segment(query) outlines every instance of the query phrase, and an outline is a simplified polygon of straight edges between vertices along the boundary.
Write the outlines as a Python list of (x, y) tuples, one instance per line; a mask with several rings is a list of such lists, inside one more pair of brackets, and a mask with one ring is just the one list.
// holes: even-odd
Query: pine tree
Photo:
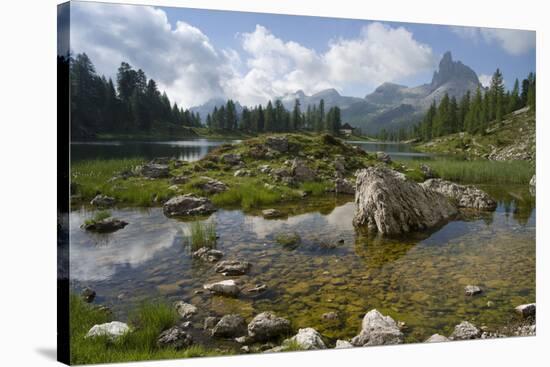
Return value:
[(275, 131), (275, 123), (276, 125), (275, 116), (275, 112), (272, 105), (271, 101), (269, 101), (266, 107), (265, 112), (265, 123), (264, 130), (267, 132), (271, 132)]
[(302, 114), (300, 110), (300, 104), (299, 99), (295, 99), (295, 102), (292, 114), (291, 125), (291, 129), (293, 130), (297, 130), (301, 128), (302, 128)]

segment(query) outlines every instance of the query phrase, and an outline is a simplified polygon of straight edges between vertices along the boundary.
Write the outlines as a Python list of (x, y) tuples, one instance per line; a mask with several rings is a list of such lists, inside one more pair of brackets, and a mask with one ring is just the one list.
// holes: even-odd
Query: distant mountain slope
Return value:
[[(434, 73), (430, 83), (412, 87), (387, 82), (382, 84), (364, 98), (343, 96), (335, 89), (327, 89), (309, 96), (305, 94), (302, 90), (279, 97), (285, 107), (291, 111), (297, 98), (300, 102), (302, 112), (306, 110), (308, 105), (318, 105), (321, 99), (325, 100), (325, 111), (334, 106), (340, 107), (342, 120), (362, 129), (364, 133), (377, 134), (381, 129), (392, 130), (409, 127), (420, 120), (425, 112), (433, 101), (437, 102), (447, 93), (451, 97), (461, 98), (468, 91), (473, 92), (481, 85), (477, 75), (471, 68), (458, 61), (454, 61), (450, 52), (446, 52), (441, 59), (438, 69)], [(207, 114), (211, 112), (214, 106), (221, 106), (225, 102), (219, 98), (208, 102), (200, 106), (191, 108), (195, 112), (200, 112), (203, 122)], [(237, 103), (238, 114), (242, 111), (242, 107)]]
[[(203, 124), (205, 123), (207, 115), (212, 113), (215, 107), (219, 108), (226, 105), (227, 101), (221, 98), (212, 98), (205, 103), (199, 106), (191, 107), (190, 111), (195, 113), (199, 113)], [(238, 116), (242, 113), (242, 105), (236, 101), (235, 106)]]

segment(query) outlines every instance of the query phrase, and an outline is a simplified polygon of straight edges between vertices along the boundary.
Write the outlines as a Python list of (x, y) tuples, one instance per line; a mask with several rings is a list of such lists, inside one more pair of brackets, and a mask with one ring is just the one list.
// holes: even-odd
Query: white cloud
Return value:
[(368, 90), (385, 81), (397, 81), (434, 68), (436, 61), (430, 47), (415, 40), (412, 33), (401, 27), (395, 28), (379, 23), (372, 23), (364, 27), (357, 38), (331, 40), (326, 53), (322, 53), (293, 41), (285, 41), (277, 37), (267, 28), (258, 24), (253, 31), (237, 35), (243, 50), (216, 49), (202, 30), (182, 21), (172, 26), (163, 10), (147, 6), (141, 6), (77, 2), (72, 5), (71, 17), (72, 21), (71, 45), (74, 52), (87, 52), (100, 74), (114, 76), (121, 61), (128, 61), (133, 67), (143, 69), (147, 75), (157, 81), (161, 90), (165, 90), (172, 100), (185, 107), (201, 104), (214, 97), (234, 98), (244, 104), (257, 104), (301, 89), (308, 95), (330, 87), (341, 90), (352, 85)]
[(490, 75), (484, 74), (477, 75), (480, 82), (483, 87), (489, 87), (491, 82), (492, 76)]
[(470, 27), (464, 27), (454, 26), (450, 29), (463, 38), (467, 38), (477, 42), (482, 41), (488, 44), (496, 43), (497, 44), (508, 53), (512, 55), (520, 55), (536, 47), (536, 39), (535, 32), (531, 31), (507, 29), (486, 28)]

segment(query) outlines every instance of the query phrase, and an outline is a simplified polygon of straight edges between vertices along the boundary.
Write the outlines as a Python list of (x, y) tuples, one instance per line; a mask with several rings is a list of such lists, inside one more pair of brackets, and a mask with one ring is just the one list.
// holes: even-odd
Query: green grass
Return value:
[(99, 222), (108, 218), (112, 215), (111, 214), (110, 212), (106, 210), (104, 210), (96, 212), (92, 218), (86, 220), (85, 223), (87, 225), (93, 224)]
[(217, 235), (216, 234), (216, 227), (214, 222), (208, 222), (204, 223), (199, 221), (189, 223), (189, 228), (190, 232), (189, 239), (189, 243), (192, 250), (195, 251), (202, 247), (214, 248), (216, 244)]
[(286, 195), (287, 200), (299, 195), (298, 194), (289, 189), (268, 189), (258, 182), (247, 182), (240, 184), (232, 185), (227, 191), (217, 194), (212, 197), (212, 202), (218, 206), (241, 206), (244, 210), (274, 204), (283, 201), (282, 195)]
[(308, 193), (308, 195), (315, 196), (321, 196), (326, 194), (327, 192), (328, 184), (325, 182), (316, 182), (312, 181), (310, 182), (306, 182), (302, 183), (299, 187), (301, 191)]
[(164, 303), (152, 303), (144, 304), (131, 315), (129, 321), (132, 331), (115, 341), (111, 341), (106, 337), (84, 338), (89, 329), (94, 325), (112, 321), (109, 314), (86, 303), (77, 295), (72, 294), (70, 300), (71, 364), (91, 364), (100, 363), (183, 358), (220, 355), (222, 353), (209, 350), (199, 345), (195, 345), (183, 350), (176, 350), (169, 348), (158, 349), (156, 342), (158, 335), (164, 330), (176, 324), (178, 316), (174, 309)]
[(99, 193), (110, 196), (115, 197), (118, 202), (146, 207), (154, 205), (154, 199), (161, 200), (169, 197), (174, 194), (167, 188), (171, 185), (168, 179), (146, 180), (131, 177), (125, 180), (119, 179), (109, 182), (111, 178), (121, 172), (129, 170), (133, 170), (144, 162), (138, 159), (111, 159), (107, 160), (91, 160), (73, 163), (71, 167), (71, 178), (73, 186), (76, 187), (77, 193), (85, 200), (89, 200)]
[(282, 351), (287, 352), (302, 351), (304, 350), (297, 341), (293, 340), (291, 340), (289, 341), (284, 343), (284, 350)]
[(535, 171), (534, 167), (527, 161), (501, 161), (479, 160), (468, 161), (456, 160), (435, 160), (431, 161), (408, 161), (404, 163), (412, 167), (418, 167), (423, 163), (431, 167), (437, 174), (440, 178), (455, 182), (471, 184), (527, 184), (530, 180)]

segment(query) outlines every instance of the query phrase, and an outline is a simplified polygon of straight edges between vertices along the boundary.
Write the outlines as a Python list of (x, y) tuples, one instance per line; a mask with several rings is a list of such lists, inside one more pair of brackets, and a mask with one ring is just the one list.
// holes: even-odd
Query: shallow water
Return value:
[[(165, 217), (159, 207), (147, 210), (131, 209), (112, 210), (113, 215), (130, 223), (126, 228), (112, 234), (96, 235), (87, 233), (78, 227), (93, 213), (84, 208), (71, 212), (70, 278), (75, 292), (88, 285), (99, 293), (95, 302), (111, 306), (117, 317), (124, 320), (128, 311), (144, 300), (163, 299), (169, 301), (183, 300), (198, 305), (201, 316), (239, 313), (248, 320), (258, 313), (269, 309), (290, 320), (295, 328), (313, 327), (332, 340), (353, 337), (359, 330), (362, 316), (374, 307), (406, 324), (405, 333), (407, 342), (421, 341), (434, 333), (449, 334), (457, 323), (467, 319), (479, 326), (498, 328), (514, 320), (513, 306), (535, 301), (535, 202), (524, 186), (485, 186), (486, 190), (500, 201), (497, 211), (478, 218), (451, 222), (433, 233), (416, 235), (400, 240), (387, 240), (365, 236), (356, 232), (351, 223), (354, 211), (352, 197), (318, 199), (279, 209), (289, 214), (287, 218), (267, 221), (256, 213), (244, 213), (240, 210), (220, 210), (207, 219), (216, 223), (218, 237), (217, 248), (225, 253), (224, 259), (242, 259), (252, 262), (251, 273), (240, 277), (245, 289), (264, 282), (269, 290), (258, 295), (244, 293), (237, 299), (195, 293), (205, 283), (227, 278), (214, 272), (213, 265), (192, 259), (187, 241), (187, 223)], [(302, 237), (302, 243), (294, 250), (282, 248), (275, 240), (276, 234), (296, 232)], [(483, 295), (472, 297), (463, 296), (466, 284), (476, 284), (484, 289)], [(331, 321), (322, 320), (322, 313), (337, 311), (340, 319)]]

